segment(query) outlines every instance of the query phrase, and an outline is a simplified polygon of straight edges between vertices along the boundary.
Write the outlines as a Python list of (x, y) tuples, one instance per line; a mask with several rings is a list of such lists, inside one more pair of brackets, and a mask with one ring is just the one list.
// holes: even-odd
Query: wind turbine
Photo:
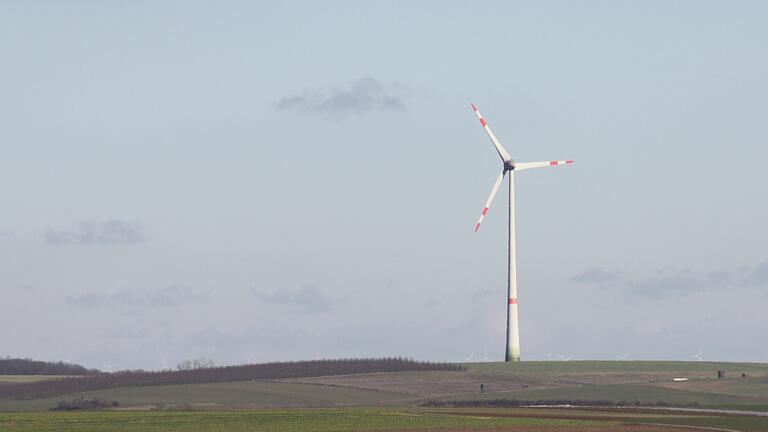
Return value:
[(474, 104), (471, 104), (472, 108), (503, 162), (503, 168), (495, 182), (474, 231), (478, 231), (483, 220), (487, 213), (504, 177), (508, 174), (509, 191), (508, 226), (508, 289), (506, 346), (505, 361), (520, 361), (520, 348), (518, 322), (518, 310), (516, 266), (515, 215), (515, 203), (514, 180), (515, 172), (528, 169), (569, 164), (574, 162), (570, 160), (558, 160), (522, 163), (514, 161), (509, 154), (502, 146)]
[(702, 362), (703, 360), (702, 354), (702, 350), (701, 346), (697, 354), (694, 354), (692, 357), (697, 360), (695, 361)]

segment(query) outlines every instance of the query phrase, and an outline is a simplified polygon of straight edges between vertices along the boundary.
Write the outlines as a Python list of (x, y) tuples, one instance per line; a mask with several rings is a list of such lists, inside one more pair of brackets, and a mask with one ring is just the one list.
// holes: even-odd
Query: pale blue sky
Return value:
[(19, 328), (0, 336), (0, 354), (54, 360), (65, 358), (99, 368), (107, 361), (121, 368), (155, 368), (204, 355), (221, 364), (326, 357), (400, 355), (431, 360), (458, 360), (487, 351), (490, 360), (503, 358), (505, 307), (505, 201), (497, 200), (479, 234), (472, 228), (501, 164), (468, 105), (475, 102), (512, 156), (521, 161), (575, 158), (576, 165), (521, 173), (517, 178), (518, 240), (522, 354), (526, 360), (553, 357), (690, 359), (701, 348), (705, 359), (768, 361), (763, 311), (768, 307), (768, 201), (765, 197), (768, 153), (768, 6), (763, 2), (436, 2), (363, 5), (356, 2), (0, 2), (0, 287), (2, 328)]

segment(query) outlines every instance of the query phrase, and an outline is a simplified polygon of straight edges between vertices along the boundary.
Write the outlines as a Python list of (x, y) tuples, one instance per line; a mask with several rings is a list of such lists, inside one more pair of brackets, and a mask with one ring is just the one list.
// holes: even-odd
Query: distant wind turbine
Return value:
[(506, 150), (502, 146), (474, 104), (471, 104), (472, 108), (477, 116), (482, 126), (489, 137), (501, 159), (503, 164), (502, 170), (494, 184), (489, 197), (483, 209), (480, 217), (475, 227), (475, 231), (479, 230), (481, 224), (488, 211), (504, 177), (508, 174), (509, 193), (508, 224), (508, 280), (507, 323), (505, 361), (520, 361), (520, 350), (518, 318), (517, 280), (515, 226), (515, 195), (514, 182), (515, 172), (528, 169), (569, 164), (574, 162), (570, 160), (556, 160), (537, 162), (520, 163), (514, 161)]
[(702, 350), (701, 346), (697, 354), (694, 354), (692, 357), (697, 360), (695, 361), (702, 362), (703, 360), (702, 354)]

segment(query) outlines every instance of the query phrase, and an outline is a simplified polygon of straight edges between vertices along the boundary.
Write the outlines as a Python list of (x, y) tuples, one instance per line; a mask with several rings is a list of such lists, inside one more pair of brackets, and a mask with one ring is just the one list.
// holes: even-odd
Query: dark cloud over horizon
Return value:
[(368, 77), (357, 80), (347, 86), (333, 88), (329, 90), (305, 90), (301, 94), (284, 97), (278, 101), (276, 107), (277, 111), (293, 110), (315, 114), (331, 114), (335, 115), (358, 114), (375, 111), (404, 111), (406, 107), (404, 102), (405, 92), (402, 85), (384, 83), (376, 79)]
[(621, 289), (625, 295), (636, 297), (659, 298), (666, 298), (673, 295), (682, 296), (708, 291), (715, 288), (744, 288), (751, 289), (768, 287), (768, 259), (755, 266), (705, 273), (698, 273), (687, 271), (659, 271), (654, 275), (643, 277), (636, 277), (624, 274), (617, 271), (598, 268), (593, 268), (568, 278), (569, 282), (597, 285), (601, 287), (611, 287)]
[(115, 219), (111, 219), (103, 222), (95, 221), (82, 221), (73, 225), (69, 228), (65, 229), (49, 229), (45, 234), (44, 238), (45, 242), (51, 245), (64, 245), (68, 244), (91, 245), (95, 244), (102, 245), (113, 245), (134, 244), (143, 242), (145, 238), (141, 228), (138, 223)]

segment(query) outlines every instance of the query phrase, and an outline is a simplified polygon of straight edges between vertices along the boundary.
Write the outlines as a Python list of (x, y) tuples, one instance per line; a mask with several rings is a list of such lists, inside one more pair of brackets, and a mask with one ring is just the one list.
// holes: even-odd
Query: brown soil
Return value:
[(437, 372), (405, 372), (366, 374), (280, 380), (286, 382), (330, 385), (384, 391), (423, 397), (436, 397), (479, 392), (480, 385), (484, 384), (487, 392), (502, 392), (549, 387), (522, 377), (486, 376), (480, 374), (461, 372), (435, 371)]
[(423, 429), (397, 429), (387, 430), (387, 432), (470, 432), (476, 431), (487, 432), (596, 432), (612, 432), (616, 431), (627, 432), (679, 432), (683, 431), (694, 432), (712, 432), (712, 428), (681, 427), (658, 425), (634, 424), (607, 424), (605, 425), (565, 426), (540, 426), (520, 425), (478, 429), (464, 428), (434, 429), (435, 430)]
[[(697, 381), (662, 383), (657, 384), (663, 387), (702, 392), (717, 393), (739, 396), (744, 396), (744, 394), (738, 391), (739, 386), (753, 384), (763, 385), (767, 383), (764, 377), (759, 378), (737, 378), (717, 380)], [(750, 394), (749, 397), (768, 400), (768, 394), (762, 395)]]
[[(569, 374), (548, 374), (532, 376), (518, 375), (486, 375), (475, 372), (435, 371), (433, 372), (405, 372), (365, 374), (286, 379), (278, 381), (298, 383), (317, 384), (385, 391), (421, 397), (435, 398), (465, 394), (475, 394), (479, 392), (481, 383), (485, 385), (485, 391), (489, 393), (508, 393), (526, 390), (545, 389), (584, 385), (643, 383), (658, 385), (673, 388), (686, 388), (681, 383), (673, 383), (671, 379), (677, 375), (670, 373), (623, 373)], [(711, 375), (702, 373), (700, 378)], [(690, 378), (695, 378), (697, 374), (691, 374)]]

